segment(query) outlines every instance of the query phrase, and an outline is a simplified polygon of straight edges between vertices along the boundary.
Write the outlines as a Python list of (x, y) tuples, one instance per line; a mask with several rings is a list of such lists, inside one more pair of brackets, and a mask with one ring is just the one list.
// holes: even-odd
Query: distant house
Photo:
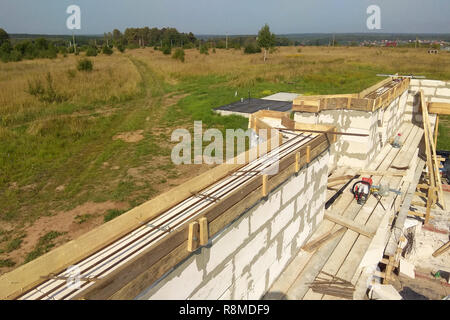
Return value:
[(385, 46), (388, 47), (397, 47), (397, 42), (395, 41), (388, 41)]

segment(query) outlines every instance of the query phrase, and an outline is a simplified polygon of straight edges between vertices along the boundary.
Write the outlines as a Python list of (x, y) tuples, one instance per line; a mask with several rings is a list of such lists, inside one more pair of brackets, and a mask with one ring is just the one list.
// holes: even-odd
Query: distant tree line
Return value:
[(71, 53), (78, 54), (85, 51), (86, 56), (96, 56), (100, 53), (109, 55), (113, 53), (113, 48), (116, 47), (121, 53), (128, 49), (132, 49), (140, 47), (153, 46), (170, 52), (172, 47), (194, 48), (194, 47), (201, 44), (192, 33), (180, 33), (174, 28), (163, 28), (161, 29), (144, 27), (146, 28), (127, 28), (123, 34), (116, 28), (113, 32), (105, 33), (103, 37), (90, 37), (82, 36), (77, 39), (75, 43), (69, 38), (61, 39), (57, 38), (53, 39), (42, 38), (28, 38), (23, 40), (11, 39), (5, 30), (0, 28), (0, 60), (4, 62), (19, 61), (24, 59), (47, 58), (51, 59), (56, 58), (58, 54), (66, 55)]

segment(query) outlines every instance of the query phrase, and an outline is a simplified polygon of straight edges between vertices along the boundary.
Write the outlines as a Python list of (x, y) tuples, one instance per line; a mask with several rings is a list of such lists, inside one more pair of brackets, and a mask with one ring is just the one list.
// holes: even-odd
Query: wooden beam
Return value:
[(295, 171), (297, 174), (300, 170), (300, 152), (296, 152), (295, 167)]
[(318, 249), (319, 248), (328, 241), (343, 233), (346, 229), (347, 228), (343, 227), (342, 228), (334, 232), (331, 230), (326, 233), (322, 236), (308, 243), (302, 247), (302, 249), (308, 252), (312, 252)]
[(433, 103), (428, 103), (428, 112), (433, 114), (444, 115), (450, 115), (450, 103), (443, 103), (431, 102)]
[(383, 176), (390, 177), (402, 177), (406, 175), (406, 172), (399, 172), (381, 171), (373, 171), (365, 170), (361, 170), (357, 172), (361, 175)]
[(269, 194), (268, 177), (268, 176), (269, 175), (266, 174), (262, 175), (262, 196), (265, 197)]
[(450, 247), (450, 241), (448, 242), (435, 251), (432, 255), (434, 257), (436, 257), (442, 254), (447, 251)]
[(330, 213), (325, 213), (325, 218), (333, 222), (352, 230), (369, 238), (374, 238), (372, 237), (376, 234), (372, 231), (368, 230), (366, 226), (356, 223), (352, 220), (339, 215), (334, 214)]
[(196, 221), (189, 224), (188, 239), (188, 246), (187, 248), (188, 252), (193, 252), (198, 248), (199, 240), (199, 223)]
[(204, 246), (208, 244), (209, 238), (208, 225), (208, 221), (206, 217), (203, 217), (199, 219), (199, 238), (199, 242), (201, 246)]
[(311, 147), (308, 145), (306, 148), (306, 163), (308, 163), (308, 165), (311, 161)]

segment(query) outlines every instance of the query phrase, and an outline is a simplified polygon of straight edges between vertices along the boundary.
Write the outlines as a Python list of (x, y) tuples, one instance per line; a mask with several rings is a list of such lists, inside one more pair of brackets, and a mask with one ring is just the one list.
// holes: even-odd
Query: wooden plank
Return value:
[(382, 171), (376, 171), (364, 170), (360, 170), (357, 172), (361, 175), (381, 176), (392, 177), (402, 177), (406, 175), (406, 172), (393, 172), (384, 170)]
[(308, 252), (313, 252), (313, 251), (318, 249), (319, 248), (325, 243), (330, 240), (341, 234), (345, 231), (345, 227), (343, 227), (333, 233), (331, 230), (319, 238), (309, 242), (301, 248), (304, 250)]
[(199, 223), (196, 221), (189, 224), (188, 239), (188, 244), (187, 248), (188, 252), (193, 252), (198, 248), (199, 240)]
[(311, 148), (312, 147), (308, 146), (306, 148), (306, 163), (308, 163), (308, 165), (311, 161)]
[(428, 112), (433, 114), (444, 115), (450, 115), (450, 103), (441, 103), (433, 102), (428, 104)]
[(199, 244), (202, 246), (204, 246), (208, 244), (209, 240), (208, 221), (206, 217), (203, 217), (199, 219)]
[(449, 250), (450, 246), (450, 241), (448, 241), (448, 242), (435, 251), (432, 255), (434, 256), (432, 257), (436, 257), (444, 253)]
[[(439, 132), (439, 114), (437, 114), (436, 117), (435, 127), (434, 136), (434, 145), (437, 146), (437, 140)], [(443, 159), (439, 157), (439, 158), (436, 159), (439, 161), (444, 161), (444, 159)]]
[(296, 152), (295, 165), (295, 171), (297, 174), (300, 170), (300, 152)]
[[(443, 195), (442, 183), (440, 174), (438, 160), (437, 162), (436, 146), (433, 141), (432, 136), (428, 111), (428, 109), (427, 105), (424, 105), (423, 112), (425, 114), (426, 124), (429, 131), (429, 136), (432, 154), (431, 155), (433, 159), (434, 168), (435, 184), (438, 187), (439, 201), (442, 206), (444, 210), (446, 210), (446, 206), (445, 199)], [(422, 103), (424, 102), (423, 97), (423, 91), (422, 94)]]
[(371, 238), (374, 236), (375, 232), (369, 230), (364, 226), (354, 222), (354, 221), (335, 214), (329, 213), (325, 213), (324, 218), (325, 218), (333, 222), (352, 230), (367, 237)]
[(262, 196), (265, 197), (269, 194), (268, 177), (268, 176), (269, 175), (266, 174), (262, 175)]

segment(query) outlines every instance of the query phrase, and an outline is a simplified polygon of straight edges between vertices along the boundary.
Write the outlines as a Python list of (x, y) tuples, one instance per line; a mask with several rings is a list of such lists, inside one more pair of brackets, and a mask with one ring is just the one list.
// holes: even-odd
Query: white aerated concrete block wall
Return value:
[(336, 143), (331, 148), (330, 167), (333, 168), (337, 166), (351, 166), (357, 168), (365, 168), (375, 158), (378, 153), (391, 137), (397, 134), (397, 131), (403, 121), (403, 117), (405, 110), (408, 92), (406, 91), (393, 101), (387, 108), (378, 110), (374, 112), (369, 112), (353, 110), (325, 110), (318, 113), (300, 112), (296, 112), (294, 116), (294, 120), (301, 123), (320, 124), (327, 124), (336, 126), (338, 131), (347, 133), (368, 134), (368, 137), (339, 135)]
[[(426, 102), (433, 102), (450, 103), (450, 81), (426, 80), (412, 79), (410, 83), (409, 92), (407, 100), (407, 105), (405, 115), (405, 121), (422, 121), (422, 115), (419, 110), (420, 102), (418, 96), (416, 95), (419, 90), (424, 90), (424, 97)], [(429, 120), (434, 123), (434, 115), (432, 119)]]
[(137, 299), (258, 299), (262, 297), (323, 219), (328, 171), (329, 149), (302, 169), (297, 176), (293, 175), (271, 192), (266, 200), (261, 200), (245, 212), (211, 240), (209, 245), (198, 250), (167, 274), (151, 287), (140, 294)]

